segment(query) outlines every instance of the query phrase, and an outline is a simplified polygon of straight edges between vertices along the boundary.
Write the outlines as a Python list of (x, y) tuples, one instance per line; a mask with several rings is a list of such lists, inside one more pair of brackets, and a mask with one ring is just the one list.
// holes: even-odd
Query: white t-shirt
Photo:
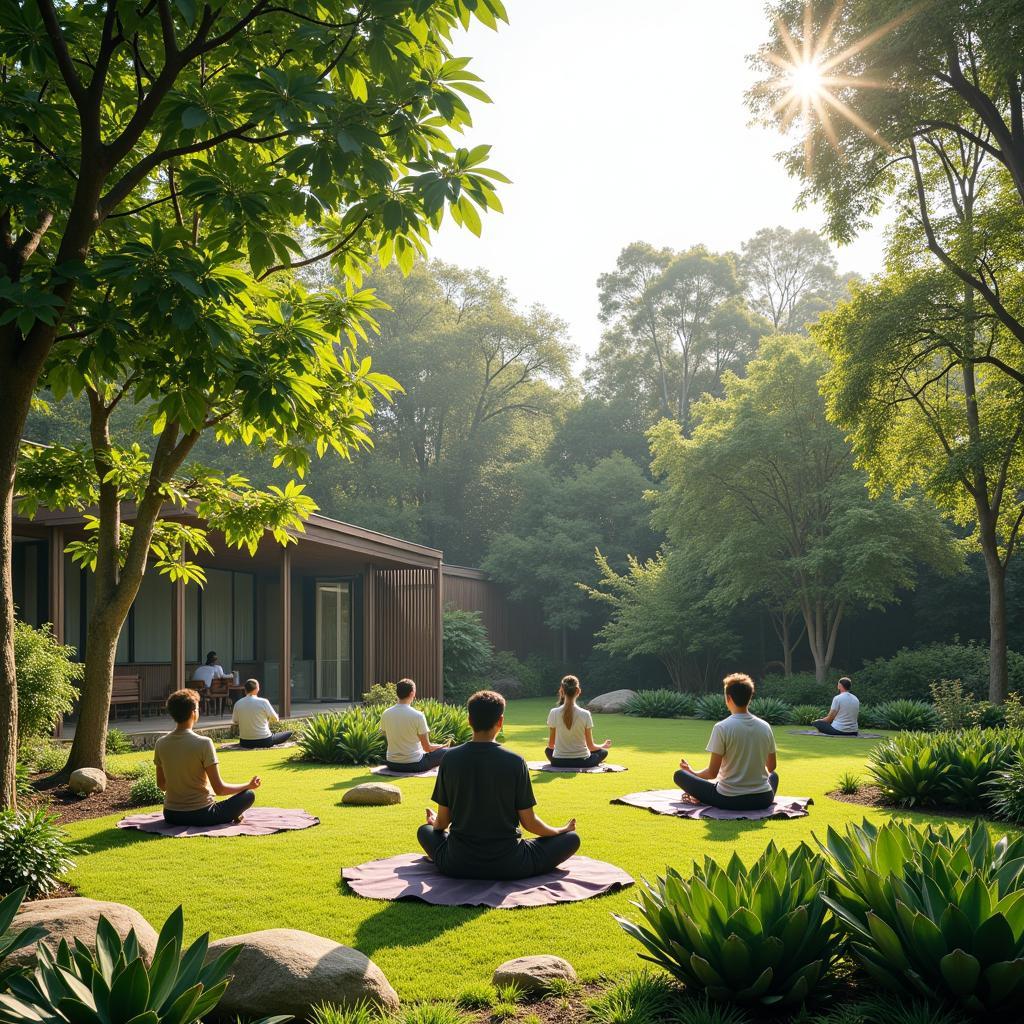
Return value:
[(406, 764), (416, 763), (423, 759), (424, 753), (419, 736), (429, 736), (429, 726), (423, 713), (410, 705), (399, 702), (386, 709), (381, 716), (381, 730), (385, 733), (387, 740), (387, 748), (386, 759), (395, 763)]
[(859, 710), (860, 704), (859, 699), (851, 692), (846, 691), (836, 694), (831, 704), (831, 711), (837, 712), (836, 716), (831, 723), (833, 728), (841, 732), (855, 733), (859, 731)]
[(547, 725), (555, 730), (555, 743), (553, 756), (557, 758), (586, 758), (590, 755), (585, 736), (586, 729), (593, 727), (592, 715), (588, 710), (578, 707), (574, 709), (572, 728), (566, 727), (563, 717), (564, 708), (560, 706), (552, 709), (548, 714)]
[(251, 694), (237, 701), (234, 706), (232, 716), (233, 723), (238, 726), (240, 738), (246, 740), (266, 739), (273, 734), (269, 726), (270, 722), (279, 720), (276, 711), (267, 699)]
[(728, 718), (715, 724), (706, 749), (709, 753), (720, 754), (723, 758), (716, 783), (718, 791), (724, 796), (761, 794), (771, 790), (766, 767), (767, 756), (776, 750), (774, 735), (769, 724), (748, 712), (732, 714)]
[(203, 683), (204, 687), (209, 687), (214, 679), (226, 678), (229, 675), (220, 664), (210, 665), (203, 664), (197, 667), (194, 671), (192, 681)]

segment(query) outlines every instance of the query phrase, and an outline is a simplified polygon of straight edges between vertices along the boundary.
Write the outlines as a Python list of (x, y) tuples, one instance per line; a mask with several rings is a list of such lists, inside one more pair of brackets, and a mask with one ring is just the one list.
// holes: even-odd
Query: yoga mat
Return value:
[(233, 751), (251, 751), (285, 749), (297, 746), (297, 741), (290, 740), (283, 743), (275, 745), (271, 747), (254, 748), (250, 747), (244, 747), (237, 742), (219, 747), (218, 750), (222, 752)]
[(624, 772), (628, 770), (625, 766), (603, 762), (599, 765), (590, 768), (570, 767), (556, 767), (545, 761), (530, 761), (527, 766), (534, 771), (561, 773), (592, 774), (611, 772)]
[(855, 735), (837, 736), (822, 733), (815, 729), (809, 730), (793, 730), (791, 734), (798, 735), (820, 736), (832, 739), (877, 739), (886, 738), (881, 734), (864, 732), (860, 732)]
[(385, 765), (374, 766), (370, 770), (371, 774), (401, 778), (435, 778), (439, 772), (437, 767), (417, 772), (404, 772), (396, 771)]
[(267, 807), (253, 807), (246, 811), (242, 823), (231, 822), (215, 826), (192, 826), (170, 825), (164, 820), (162, 811), (128, 816), (117, 823), (117, 828), (134, 829), (162, 836), (177, 837), (207, 836), (211, 837), (262, 836), (284, 831), (305, 829), (320, 824), (319, 819), (302, 810)]
[(642, 791), (611, 800), (612, 804), (623, 804), (647, 809), (655, 813), (691, 819), (709, 819), (726, 820), (749, 819), (759, 820), (803, 817), (808, 814), (808, 806), (813, 803), (812, 798), (777, 796), (773, 804), (759, 810), (725, 810), (705, 804), (694, 804), (683, 798), (681, 791), (677, 789)]
[(441, 874), (429, 859), (419, 854), (405, 854), (342, 869), (342, 878), (356, 894), (367, 898), (391, 901), (413, 899), (436, 905), (453, 906), (481, 906), (499, 909), (534, 907), (584, 900), (632, 885), (633, 878), (613, 865), (584, 856), (574, 855), (552, 872), (516, 881), (494, 881), (451, 878)]

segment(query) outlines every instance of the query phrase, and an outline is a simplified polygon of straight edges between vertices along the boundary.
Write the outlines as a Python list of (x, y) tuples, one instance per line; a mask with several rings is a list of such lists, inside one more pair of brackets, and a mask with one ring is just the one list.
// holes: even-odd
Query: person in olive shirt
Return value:
[[(449, 751), (441, 762), (432, 798), (437, 804), (437, 812), (427, 809), (427, 822), (419, 828), (417, 838), (424, 851), (442, 873), (451, 877), (493, 880), (514, 880), (547, 873), (577, 852), (580, 846), (575, 818), (559, 829), (545, 824), (534, 811), (536, 803), (525, 759), (499, 745), (495, 739), (502, 727), (506, 700), (494, 691), (479, 691), (468, 700), (468, 714), (473, 733), (472, 740)], [(520, 827), (539, 838), (523, 840)]]

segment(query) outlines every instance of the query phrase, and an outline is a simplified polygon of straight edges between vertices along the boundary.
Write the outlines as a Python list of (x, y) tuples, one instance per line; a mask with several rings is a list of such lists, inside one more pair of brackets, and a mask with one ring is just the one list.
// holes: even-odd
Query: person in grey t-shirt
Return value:
[(680, 760), (680, 770), (674, 774), (674, 783), (696, 802), (730, 810), (752, 810), (766, 808), (774, 802), (778, 786), (777, 757), (774, 735), (769, 724), (749, 712), (748, 707), (754, 694), (754, 684), (748, 675), (737, 673), (728, 676), (723, 680), (725, 698), (730, 717), (714, 725), (706, 750), (711, 755), (708, 767), (700, 771), (694, 771), (685, 758)]
[(826, 717), (811, 724), (821, 733), (836, 736), (858, 736), (860, 700), (852, 693), (852, 680), (846, 676), (837, 681), (837, 696), (833, 699), (830, 710)]

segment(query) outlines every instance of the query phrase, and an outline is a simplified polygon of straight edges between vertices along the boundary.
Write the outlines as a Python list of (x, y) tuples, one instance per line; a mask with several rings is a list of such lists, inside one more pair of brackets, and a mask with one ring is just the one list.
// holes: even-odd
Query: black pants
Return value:
[(424, 752), (424, 756), (418, 761), (405, 763), (399, 762), (385, 761), (387, 767), (396, 772), (411, 773), (416, 773), (430, 770), (438, 766), (449, 748), (442, 748), (429, 752)]
[(255, 801), (255, 793), (251, 790), (245, 790), (222, 801), (215, 803), (204, 809), (192, 811), (176, 811), (165, 808), (163, 812), (165, 821), (171, 825), (187, 825), (214, 826), (232, 822), (252, 806)]
[(840, 731), (836, 729), (828, 722), (824, 720), (818, 720), (811, 723), (820, 733), (833, 736), (849, 736), (856, 737), (858, 734), (857, 730), (850, 732)]
[(239, 745), (244, 748), (249, 749), (269, 748), (286, 742), (291, 739), (293, 732), (288, 730), (279, 732), (268, 737), (253, 740), (239, 739)]
[(591, 752), (587, 758), (555, 758), (553, 748), (547, 748), (545, 752), (549, 762), (553, 767), (574, 768), (592, 768), (602, 763), (606, 758), (608, 753), (607, 749), (599, 749)]
[(548, 837), (520, 840), (508, 854), (485, 863), (471, 863), (449, 848), (450, 839), (447, 833), (436, 830), (427, 823), (418, 829), (417, 838), (426, 855), (434, 862), (440, 872), (451, 877), (490, 880), (516, 880), (548, 873), (577, 852), (580, 846), (580, 837), (575, 831)]
[(769, 774), (770, 792), (732, 796), (723, 795), (719, 793), (715, 782), (704, 779), (690, 772), (680, 769), (674, 774), (674, 781), (678, 787), (701, 802), (709, 805), (728, 810), (753, 810), (766, 808), (774, 802), (779, 780), (776, 771)]

